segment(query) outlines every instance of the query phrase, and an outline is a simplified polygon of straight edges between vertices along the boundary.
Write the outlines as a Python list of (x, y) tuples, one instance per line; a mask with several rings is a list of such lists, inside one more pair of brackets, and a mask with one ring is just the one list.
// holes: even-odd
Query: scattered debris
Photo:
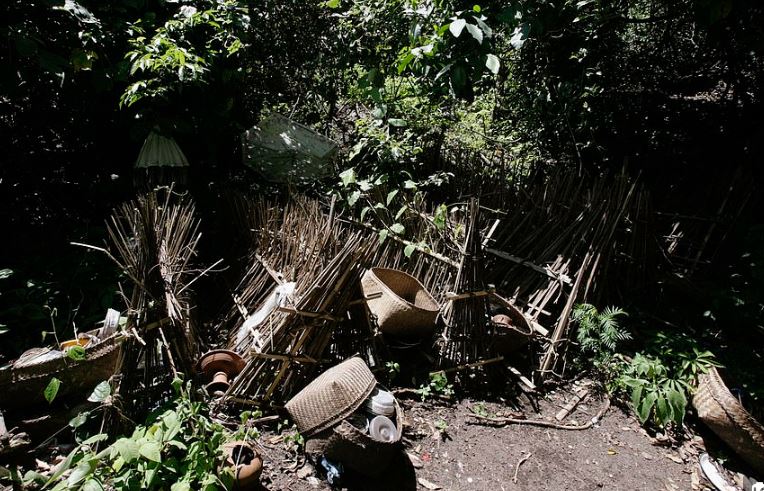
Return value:
[(708, 455), (704, 453), (700, 457), (699, 462), (704, 474), (718, 491), (734, 491), (737, 489), (728, 483), (724, 477), (720, 474)]
[(557, 421), (563, 421), (571, 411), (582, 401), (588, 397), (589, 392), (587, 389), (583, 389), (573, 396), (573, 398), (554, 416)]

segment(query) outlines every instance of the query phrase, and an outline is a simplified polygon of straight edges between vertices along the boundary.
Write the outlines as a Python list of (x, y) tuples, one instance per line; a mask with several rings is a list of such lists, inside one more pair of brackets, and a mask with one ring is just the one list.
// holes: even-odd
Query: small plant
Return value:
[(426, 385), (422, 385), (417, 391), (421, 396), (423, 401), (432, 396), (433, 394), (448, 397), (453, 396), (453, 385), (448, 383), (448, 379), (444, 371), (430, 373), (430, 382)]
[(289, 449), (294, 450), (298, 450), (303, 447), (305, 442), (303, 437), (297, 430), (296, 425), (292, 425), (289, 432), (285, 434), (283, 440), (285, 444)]
[(616, 351), (620, 343), (631, 339), (631, 335), (624, 329), (619, 326), (618, 318), (628, 314), (623, 310), (616, 307), (607, 307), (601, 312), (591, 304), (578, 304), (573, 310), (571, 319), (578, 324), (577, 338), (582, 354), (593, 358), (596, 366), (609, 360)]
[(699, 376), (713, 366), (719, 366), (711, 352), (699, 350), (695, 341), (685, 334), (668, 335), (661, 332), (656, 336), (649, 353), (638, 353), (631, 359), (621, 356), (617, 357), (617, 365), (620, 375), (614, 378), (610, 386), (611, 391), (616, 392), (622, 391), (627, 393), (631, 405), (642, 424), (650, 423), (662, 429), (671, 424), (681, 427), (685, 415), (688, 398), (693, 392)]
[[(48, 480), (37, 474), (28, 475), (26, 481), (43, 483), (54, 491), (73, 490), (98, 490), (105, 489), (122, 490), (137, 489), (183, 491), (194, 489), (233, 489), (233, 470), (225, 465), (222, 444), (235, 439), (235, 435), (208, 418), (203, 403), (192, 401), (190, 385), (173, 384), (178, 387), (178, 396), (171, 407), (154, 415), (147, 424), (137, 426), (131, 435), (119, 438), (106, 448), (99, 450), (99, 444), (109, 438), (105, 433), (99, 433), (81, 442), (69, 455)], [(108, 384), (98, 386), (92, 396), (106, 401)]]
[(485, 403), (480, 402), (475, 404), (471, 407), (472, 412), (478, 416), (484, 417), (488, 417), (488, 412)]
[(386, 367), (388, 371), (388, 375), (390, 380), (392, 380), (396, 378), (400, 372), (400, 367), (399, 363), (390, 361), (386, 362)]
[(617, 381), (630, 391), (630, 402), (639, 420), (643, 425), (649, 421), (662, 429), (672, 422), (678, 426), (682, 424), (686, 410), (687, 402), (687, 386), (684, 381), (672, 377), (669, 370), (660, 359), (638, 353), (631, 361), (626, 364), (624, 372)]

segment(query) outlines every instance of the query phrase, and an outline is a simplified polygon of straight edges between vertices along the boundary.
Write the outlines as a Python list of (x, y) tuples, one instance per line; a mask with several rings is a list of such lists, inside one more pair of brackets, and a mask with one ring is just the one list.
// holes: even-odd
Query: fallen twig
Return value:
[(522, 464), (529, 459), (532, 455), (533, 454), (529, 452), (528, 454), (520, 458), (518, 462), (515, 467), (515, 471), (512, 479), (513, 483), (517, 483), (519, 469)]
[(468, 415), (479, 420), (503, 425), (510, 424), (521, 424), (545, 427), (563, 430), (584, 430), (590, 428), (600, 420), (610, 407), (610, 399), (606, 398), (602, 407), (595, 416), (585, 424), (581, 425), (564, 425), (542, 420), (535, 420), (515, 418), (493, 417), (482, 416), (475, 414)]

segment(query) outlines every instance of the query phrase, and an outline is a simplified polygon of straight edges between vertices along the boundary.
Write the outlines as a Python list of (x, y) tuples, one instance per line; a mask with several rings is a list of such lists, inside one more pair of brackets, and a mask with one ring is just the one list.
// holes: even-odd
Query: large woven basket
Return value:
[(318, 434), (306, 443), (306, 452), (316, 455), (324, 455), (332, 461), (341, 462), (344, 466), (357, 472), (372, 477), (379, 476), (388, 468), (396, 452), (400, 451), (401, 447), (400, 443), (404, 419), (403, 412), (396, 400), (395, 404), (396, 414), (395, 422), (397, 430), (395, 440), (391, 442), (384, 442), (373, 439), (366, 433), (344, 420), (337, 425)]
[(363, 360), (357, 357), (353, 357), (327, 370), (309, 384), (286, 404), (286, 408), (303, 436), (308, 437), (312, 435), (335, 425), (356, 411), (376, 386), (376, 379)]
[(361, 281), (362, 289), (369, 311), (376, 319), (379, 329), (384, 333), (406, 338), (423, 337), (431, 335), (434, 330), (436, 321), (440, 306), (422, 284), (413, 276), (398, 270), (382, 268), (372, 268), (364, 274)]
[(711, 368), (708, 372), (700, 377), (698, 388), (693, 398), (693, 404), (701, 420), (718, 436), (758, 472), (764, 474), (764, 427), (751, 416), (743, 407), (738, 400), (728, 389), (719, 373), (715, 368)]
[(32, 364), (17, 368), (0, 369), (0, 409), (15, 409), (29, 407), (38, 404), (47, 404), (44, 397), (44, 390), (54, 376), (61, 381), (56, 398), (62, 398), (68, 395), (79, 393), (88, 393), (99, 383), (110, 378), (114, 373), (123, 337), (119, 335), (114, 335), (96, 344), (85, 348), (85, 359), (76, 361), (63, 356), (36, 364)]

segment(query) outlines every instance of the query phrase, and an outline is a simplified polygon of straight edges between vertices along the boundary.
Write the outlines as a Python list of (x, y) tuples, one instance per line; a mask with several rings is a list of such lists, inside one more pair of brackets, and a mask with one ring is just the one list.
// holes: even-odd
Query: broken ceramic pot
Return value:
[(262, 471), (263, 465), (262, 458), (259, 453), (250, 443), (243, 441), (233, 441), (223, 445), (223, 451), (228, 465), (234, 468), (234, 489), (245, 491), (255, 489)]

